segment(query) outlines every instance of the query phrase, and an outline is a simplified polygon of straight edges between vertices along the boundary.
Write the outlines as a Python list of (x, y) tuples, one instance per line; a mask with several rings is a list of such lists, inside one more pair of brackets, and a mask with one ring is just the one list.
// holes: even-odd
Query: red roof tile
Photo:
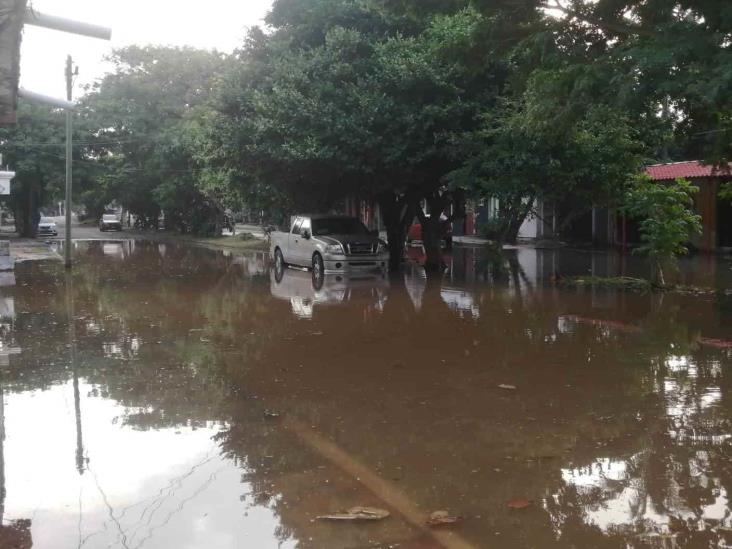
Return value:
[(718, 169), (712, 165), (704, 164), (698, 161), (686, 161), (673, 163), (650, 165), (645, 168), (645, 172), (654, 180), (672, 180), (678, 178), (701, 178), (723, 176), (730, 176), (730, 171), (732, 171), (732, 163), (730, 163), (728, 171)]

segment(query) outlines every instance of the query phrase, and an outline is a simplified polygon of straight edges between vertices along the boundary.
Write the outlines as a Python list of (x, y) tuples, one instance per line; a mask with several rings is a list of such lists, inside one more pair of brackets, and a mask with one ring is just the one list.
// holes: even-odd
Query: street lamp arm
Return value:
[(28, 8), (25, 13), (24, 22), (27, 24), (79, 35), (106, 40), (110, 40), (112, 31), (110, 28), (92, 24), (77, 21), (61, 17), (41, 13), (30, 8)]
[(72, 110), (76, 108), (76, 104), (72, 101), (56, 98), (21, 88), (18, 91), (19, 96), (29, 101), (54, 107), (64, 109)]

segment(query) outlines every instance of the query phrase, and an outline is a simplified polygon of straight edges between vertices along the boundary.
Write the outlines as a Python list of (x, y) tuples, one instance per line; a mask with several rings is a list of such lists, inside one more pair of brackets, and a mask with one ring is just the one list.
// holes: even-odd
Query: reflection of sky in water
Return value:
[(592, 465), (586, 467), (574, 469), (562, 469), (562, 477), (565, 482), (572, 484), (577, 487), (590, 487), (600, 486), (605, 479), (616, 480), (620, 480), (624, 479), (626, 475), (627, 465), (625, 461), (615, 460), (608, 458), (602, 458), (595, 460)]
[(671, 356), (666, 359), (666, 366), (669, 373), (685, 373), (688, 377), (697, 378), (697, 369), (695, 364), (689, 360), (689, 357), (685, 356)]
[(467, 314), (476, 319), (480, 317), (479, 305), (475, 301), (471, 292), (459, 289), (447, 288), (441, 288), (441, 298), (450, 309), (457, 313), (462, 318)]
[[(588, 494), (599, 490), (603, 496), (598, 503), (586, 506), (583, 519), (605, 531), (620, 525), (633, 524), (644, 524), (644, 530), (651, 524), (656, 531), (666, 531), (670, 516), (662, 509), (656, 509), (647, 492), (643, 479), (633, 472), (632, 467), (644, 461), (647, 457), (642, 453), (625, 460), (606, 458), (599, 458), (590, 465), (585, 467), (562, 470), (562, 479), (568, 485), (575, 487), (580, 494), (584, 493)], [(727, 491), (720, 484), (718, 479), (708, 476), (704, 471), (708, 466), (708, 457), (705, 451), (698, 451), (688, 464), (693, 484), (712, 490), (714, 497), (714, 501), (695, 510), (687, 507), (679, 492), (685, 488), (672, 480), (667, 500), (663, 503), (673, 510), (672, 515), (683, 520), (701, 521), (699, 528), (703, 529), (704, 521), (721, 521), (723, 525), (732, 525), (732, 520), (729, 515)]]
[[(31, 519), (34, 547), (75, 547), (82, 543), (87, 547), (239, 547), (242, 539), (249, 539), (258, 547), (293, 547), (293, 542), (277, 545), (275, 531), (279, 522), (268, 508), (248, 506), (240, 499), (248, 494), (250, 486), (241, 482), (242, 468), (222, 455), (213, 437), (221, 428), (212, 422), (203, 428), (182, 427), (147, 431), (124, 425), (119, 419), (127, 410), (110, 400), (88, 396), (94, 386), (81, 383), (81, 419), (86, 470), (81, 475), (77, 472), (75, 455), (77, 444), (72, 383), (68, 383), (49, 390), (5, 395), (5, 437), (4, 446), (6, 489), (5, 520)], [(54, 448), (54, 456), (49, 456), (49, 448)]]
[(104, 255), (112, 257), (117, 257), (121, 258), (124, 254), (123, 251), (123, 247), (122, 243), (103, 243), (103, 251)]
[(138, 337), (131, 337), (118, 342), (102, 343), (103, 353), (106, 358), (119, 359), (131, 359), (136, 357), (142, 343)]
[[(646, 483), (659, 481), (648, 478), (649, 461), (655, 459), (652, 455), (657, 450), (649, 449), (627, 458), (599, 458), (586, 467), (562, 469), (562, 478), (565, 484), (594, 499), (596, 503), (585, 505), (584, 520), (607, 532), (632, 525), (640, 532), (668, 535), (670, 520), (680, 519), (689, 523), (692, 530), (704, 530), (717, 525), (728, 528), (732, 526), (729, 507), (729, 498), (720, 478), (712, 473), (717, 468), (710, 458), (710, 448), (722, 448), (732, 440), (732, 436), (725, 431), (727, 423), (715, 421), (715, 412), (724, 406), (722, 389), (709, 381), (720, 379), (720, 365), (718, 360), (701, 365), (689, 356), (672, 355), (664, 359), (665, 375), (659, 382), (650, 384), (663, 398), (665, 412), (668, 420), (665, 436), (680, 448), (690, 444), (701, 447), (689, 453), (681, 451), (671, 459), (663, 479), (667, 492), (661, 509), (653, 503)], [(690, 503), (696, 500), (684, 494), (699, 489), (706, 495), (698, 500), (696, 507)], [(700, 387), (700, 371), (704, 373), (707, 385)]]

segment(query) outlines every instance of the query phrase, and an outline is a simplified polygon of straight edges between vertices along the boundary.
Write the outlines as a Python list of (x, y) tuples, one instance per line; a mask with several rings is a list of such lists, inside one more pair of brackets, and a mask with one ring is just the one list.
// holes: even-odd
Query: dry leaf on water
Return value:
[(318, 516), (317, 519), (322, 520), (347, 521), (368, 521), (381, 520), (388, 517), (391, 514), (387, 511), (382, 509), (370, 507), (359, 507), (361, 506), (348, 509), (345, 513), (338, 513), (327, 515)]
[(507, 507), (511, 509), (515, 509), (517, 510), (521, 509), (525, 509), (532, 506), (533, 504), (532, 500), (520, 499), (515, 499), (507, 502)]
[(450, 516), (447, 511), (436, 511), (431, 514), (426, 523), (429, 527), (445, 527), (454, 525), (462, 522), (463, 518), (458, 516)]
[(516, 386), (508, 384), (502, 384), (498, 385), (499, 388), (507, 390), (516, 390), (517, 388)]

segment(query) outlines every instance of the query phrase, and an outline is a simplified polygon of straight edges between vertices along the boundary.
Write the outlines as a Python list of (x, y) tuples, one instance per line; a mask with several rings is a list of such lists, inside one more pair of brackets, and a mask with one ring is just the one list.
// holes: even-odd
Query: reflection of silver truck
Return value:
[(304, 272), (292, 270), (275, 268), (272, 272), (271, 285), (271, 293), (276, 298), (290, 301), (293, 314), (300, 318), (313, 318), (315, 306), (337, 305), (352, 301), (362, 303), (377, 310), (382, 310), (388, 296), (389, 282), (387, 278), (380, 275), (368, 275), (360, 277), (344, 277), (337, 275), (327, 275), (318, 280)]
[(304, 267), (312, 268), (313, 276), (320, 277), (327, 272), (337, 272), (344, 273), (368, 270), (385, 269), (388, 263), (389, 255), (386, 244), (380, 240), (377, 233), (369, 231), (360, 221), (352, 217), (328, 215), (301, 215), (293, 218), (289, 232), (271, 232), (271, 250), (277, 269), (289, 264)]

